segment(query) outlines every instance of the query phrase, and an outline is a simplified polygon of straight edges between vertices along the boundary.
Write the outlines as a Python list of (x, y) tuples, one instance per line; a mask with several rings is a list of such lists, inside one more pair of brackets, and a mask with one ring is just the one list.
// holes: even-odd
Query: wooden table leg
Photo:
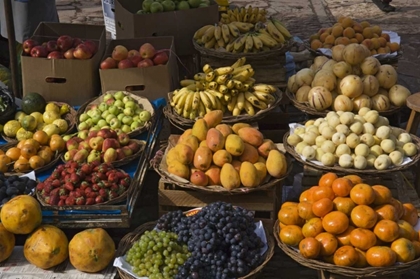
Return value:
[(420, 123), (420, 113), (416, 112), (415, 110), (411, 110), (411, 113), (406, 127), (406, 131), (415, 135), (416, 135), (418, 127)]

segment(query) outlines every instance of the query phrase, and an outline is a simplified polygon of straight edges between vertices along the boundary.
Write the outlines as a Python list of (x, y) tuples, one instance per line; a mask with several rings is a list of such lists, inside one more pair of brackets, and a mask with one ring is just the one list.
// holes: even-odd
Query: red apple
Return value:
[(47, 57), (48, 53), (46, 47), (42, 46), (36, 46), (32, 48), (30, 53), (32, 57)]
[(163, 51), (158, 53), (154, 56), (153, 61), (155, 65), (165, 65), (167, 62), (169, 58), (167, 54), (165, 54), (167, 53)]
[(47, 51), (50, 52), (57, 51), (58, 49), (57, 42), (52, 40), (50, 41), (48, 41), (46, 45)]
[(111, 57), (107, 57), (104, 61), (101, 62), (100, 67), (102, 69), (108, 69), (117, 68), (117, 61), (116, 61), (112, 58)]
[(138, 69), (139, 68), (148, 67), (154, 66), (153, 61), (150, 59), (145, 59), (141, 61), (137, 64)]
[(63, 54), (59, 51), (53, 51), (49, 53), (47, 57), (49, 59), (64, 59), (64, 58)]
[(113, 50), (112, 55), (111, 55), (114, 60), (119, 61), (126, 59), (128, 55), (128, 51), (127, 48), (121, 45), (117, 45)]
[(67, 35), (62, 35), (64, 36), (60, 36), (57, 40), (57, 44), (59, 49), (63, 51), (67, 51), (68, 49), (72, 48), (73, 44), (73, 38)]
[(133, 62), (129, 59), (123, 59), (125, 60), (121, 60), (118, 64), (118, 68), (121, 69), (131, 68), (135, 67), (135, 63), (134, 65)]
[(130, 50), (129, 52), (128, 50), (128, 54), (127, 57), (129, 58), (133, 56), (140, 56), (140, 53), (136, 50)]
[(138, 64), (142, 59), (143, 58), (139, 55), (137, 55), (127, 58), (130, 59), (133, 63), (134, 65), (138, 65)]
[(93, 55), (89, 48), (84, 44), (81, 44), (77, 46), (74, 51), (73, 54), (76, 59), (82, 59), (80, 60), (90, 59), (92, 56)]
[(98, 51), (98, 47), (96, 43), (90, 40), (86, 40), (84, 43), (91, 51), (92, 55), (93, 55)]
[(74, 50), (74, 48), (71, 48), (64, 53), (64, 57), (67, 59), (73, 59), (75, 58), (73, 54)]
[(24, 53), (29, 54), (31, 53), (31, 49), (34, 47), (39, 45), (40, 44), (36, 41), (32, 39), (28, 39), (23, 42), (22, 46)]
[(73, 41), (73, 48), (77, 47), (79, 44), (83, 43), (83, 41), (79, 38), (74, 38)]
[(142, 45), (139, 50), (140, 55), (145, 59), (149, 58), (149, 59), (153, 58), (156, 52), (155, 48), (150, 43), (146, 43)]

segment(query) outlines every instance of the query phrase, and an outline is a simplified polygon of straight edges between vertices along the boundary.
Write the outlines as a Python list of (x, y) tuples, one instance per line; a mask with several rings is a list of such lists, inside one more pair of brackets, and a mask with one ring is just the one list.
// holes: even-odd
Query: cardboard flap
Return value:
[(38, 26), (33, 35), (36, 36), (47, 36), (58, 37), (65, 34), (70, 36), (79, 38), (84, 39), (92, 39), (101, 40), (102, 37), (105, 36), (105, 27), (98, 25), (73, 24), (63, 23), (53, 23), (41, 22)]

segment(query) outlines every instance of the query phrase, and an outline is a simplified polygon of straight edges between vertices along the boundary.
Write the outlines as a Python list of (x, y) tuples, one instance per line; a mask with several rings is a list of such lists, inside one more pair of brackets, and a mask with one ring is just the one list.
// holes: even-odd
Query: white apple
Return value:
[(394, 150), (396, 151), (392, 151), (389, 155), (389, 159), (390, 158), (394, 166), (399, 166), (403, 163), (404, 157), (403, 153), (400, 152), (400, 151)]
[(361, 143), (357, 145), (354, 151), (357, 156), (361, 156), (365, 157), (369, 155), (370, 151), (370, 150), (369, 146), (363, 143)]
[(392, 140), (388, 139), (385, 139), (381, 141), (380, 145), (382, 149), (384, 152), (389, 154), (390, 153), (395, 150), (395, 144)]
[(376, 158), (376, 159), (374, 163), (374, 167), (379, 170), (383, 170), (388, 169), (392, 162), (388, 155), (382, 154)]
[(299, 135), (295, 134), (290, 134), (292, 135), (289, 135), (287, 139), (287, 143), (293, 146), (296, 146), (300, 141), (301, 143), (302, 139)]
[(351, 112), (344, 112), (340, 115), (339, 120), (340, 118), (340, 123), (348, 126), (352, 124), (354, 121), (354, 114)]
[(322, 143), (321, 148), (325, 153), (334, 153), (335, 149), (336, 149), (336, 145), (330, 140), (326, 140), (326, 141)]
[(403, 149), (405, 153), (406, 156), (410, 157), (415, 155), (416, 153), (417, 155), (417, 148), (415, 144), (411, 142), (407, 142), (409, 143), (404, 144)]
[(301, 155), (303, 150), (306, 146), (307, 146), (309, 145), (305, 142), (303, 141), (301, 142), (300, 142), (296, 145), (295, 150), (297, 153)]
[(382, 153), (383, 155), (383, 151), (382, 148), (378, 145), (372, 145), (374, 146), (370, 147), (370, 153), (376, 156), (377, 157), (381, 155)]
[(321, 134), (325, 139), (330, 140), (331, 140), (333, 135), (336, 131), (335, 128), (331, 127), (332, 126), (327, 126), (322, 129)]
[(361, 170), (366, 168), (367, 166), (367, 161), (365, 157), (360, 155), (356, 155), (354, 159), (354, 167), (357, 169), (361, 169)]
[(339, 157), (344, 154), (348, 154), (349, 155), (351, 154), (351, 150), (347, 144), (341, 144), (339, 145), (338, 145), (335, 151), (335, 154)]
[(326, 140), (323, 136), (317, 136), (315, 140), (315, 142), (316, 146), (321, 147), (322, 145)]
[(316, 153), (314, 148), (311, 146), (306, 146), (302, 151), (302, 156), (304, 157), (308, 160), (312, 160), (316, 157)]
[(326, 166), (334, 166), (336, 162), (336, 158), (333, 153), (328, 152), (326, 153), (324, 153), (321, 158), (321, 163)]
[(412, 139), (409, 133), (403, 132), (398, 136), (398, 140), (404, 143), (404, 144), (407, 143), (412, 142)]
[(346, 142), (346, 137), (343, 133), (337, 132), (332, 136), (332, 141), (336, 146), (337, 144), (337, 146)]
[(344, 154), (339, 157), (339, 165), (344, 168), (349, 168), (353, 167), (353, 159), (351, 155), (347, 154)]
[(375, 140), (373, 136), (371, 135), (373, 134), (368, 133), (364, 133), (364, 134), (360, 136), (360, 141), (370, 147), (374, 145), (375, 144)]
[(343, 133), (346, 137), (350, 132), (350, 131), (349, 127), (343, 124), (340, 124), (336, 126), (336, 131), (340, 133)]
[(360, 142), (360, 138), (357, 134), (353, 133), (351, 133), (347, 136), (346, 140), (346, 144), (351, 148), (355, 148)]
[(362, 123), (357, 121), (352, 124), (351, 123), (350, 129), (352, 132), (358, 135), (362, 134), (363, 129), (363, 125)]
[(382, 127), (378, 127), (375, 134), (378, 138), (382, 140), (387, 139), (388, 139), (391, 133), (391, 130), (389, 126), (380, 126)]
[(377, 157), (374, 155), (370, 153), (366, 158), (367, 163), (367, 167), (372, 168), (374, 167), (374, 163)]
[(371, 109), (367, 107), (363, 107), (359, 109), (358, 114), (359, 115), (363, 117), (366, 113), (370, 111)]

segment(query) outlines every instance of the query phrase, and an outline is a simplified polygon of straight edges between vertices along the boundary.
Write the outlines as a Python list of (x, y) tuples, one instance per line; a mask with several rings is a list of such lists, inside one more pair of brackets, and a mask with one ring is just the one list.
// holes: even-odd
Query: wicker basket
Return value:
[(300, 264), (304, 266), (309, 268), (318, 270), (327, 271), (334, 274), (342, 275), (348, 277), (350, 274), (352, 278), (386, 277), (401, 274), (418, 267), (420, 263), (420, 257), (410, 262), (406, 263), (401, 263), (388, 267), (371, 267), (359, 268), (339, 266), (318, 260), (312, 259), (307, 259), (302, 256), (299, 252), (292, 248), (287, 245), (283, 244), (279, 238), (279, 221), (277, 221), (274, 226), (273, 231), (279, 248), (283, 250), (287, 255)]
[[(232, 116), (229, 111), (228, 114), (226, 113), (222, 120), (222, 123), (227, 124), (234, 124), (240, 122), (246, 123), (250, 123), (255, 122), (263, 118), (279, 105), (282, 99), (283, 95), (282, 91), (278, 90), (273, 94), (275, 97), (275, 101), (271, 104), (266, 109), (257, 111), (255, 115), (251, 116), (247, 114), (242, 114), (238, 116)], [(177, 114), (170, 104), (169, 104), (172, 99), (172, 93), (169, 93), (168, 96), (170, 101), (168, 103), (166, 107), (165, 105), (164, 112), (165, 116), (168, 118), (169, 122), (177, 128), (181, 130), (185, 130), (192, 127), (196, 120), (187, 119), (182, 116)]]
[[(139, 158), (144, 150), (146, 145), (146, 141), (141, 140), (131, 139), (133, 141), (137, 142), (140, 146), (140, 147), (139, 151), (134, 154), (131, 155), (124, 158), (123, 159), (111, 162), (111, 165), (114, 167), (120, 167), (126, 165)], [(64, 152), (60, 157), (63, 162), (65, 163), (67, 162), (64, 158)]]
[[(116, 253), (116, 257), (124, 256), (131, 247), (133, 243), (139, 239), (143, 235), (145, 231), (149, 231), (153, 230), (156, 225), (156, 222), (150, 222), (142, 225), (135, 229), (133, 232), (126, 235), (122, 238), (120, 242)], [(273, 256), (274, 252), (274, 239), (270, 235), (266, 227), (264, 227), (266, 233), (268, 249), (264, 256), (264, 261), (256, 268), (247, 275), (243, 277), (237, 279), (248, 279), (257, 278), (258, 273), (263, 269)], [(136, 279), (136, 278), (127, 273), (123, 270), (117, 267), (118, 275), (123, 279)]]
[[(317, 116), (324, 117), (326, 116), (328, 112), (333, 111), (328, 109), (323, 111), (318, 111), (312, 107), (311, 106), (310, 107), (308, 102), (302, 103), (298, 102), (296, 99), (295, 95), (292, 93), (287, 89), (286, 88), (285, 92), (290, 101), (292, 102), (295, 107), (303, 112), (308, 114)], [(402, 109), (400, 108), (402, 107), (390, 106), (392, 107), (388, 110), (379, 112), (380, 115), (384, 116), (393, 115)]]
[[(63, 105), (67, 105), (70, 107), (70, 111), (62, 116), (62, 119), (66, 120), (68, 127), (67, 131), (64, 132), (63, 135), (70, 134), (75, 129), (76, 123), (76, 119), (77, 113), (75, 109), (71, 106), (66, 103), (60, 102), (51, 102), (49, 103), (53, 103), (60, 107)], [(1, 134), (4, 140), (8, 142), (15, 143), (16, 143), (19, 141), (15, 138), (9, 137), (4, 134), (4, 132), (1, 133)]]
[[(76, 121), (77, 127), (80, 123), (79, 119), (81, 114), (84, 113), (89, 110), (91, 106), (100, 104), (104, 98), (104, 94), (89, 100), (81, 106), (80, 107), (77, 113)], [(151, 113), (152, 117), (154, 116), (154, 110), (153, 106), (148, 99), (125, 91), (122, 92), (127, 96), (129, 96), (134, 99), (135, 102), (140, 105), (144, 107), (143, 108)], [(144, 126), (137, 129), (128, 133), (127, 134), (132, 138), (148, 130), (151, 125), (152, 120), (149, 120)], [(110, 94), (113, 95), (117, 92), (120, 92), (118, 91), (107, 91), (106, 94)]]
[[(417, 163), (420, 158), (420, 138), (412, 134), (410, 134), (413, 141), (416, 145), (418, 150), (417, 154), (411, 157), (412, 161), (406, 164), (399, 166), (394, 166), (385, 170), (369, 169), (360, 170), (353, 168), (344, 168), (337, 165), (330, 167), (322, 165), (318, 165), (311, 161), (302, 159), (300, 155), (296, 152), (294, 147), (287, 143), (287, 139), (290, 132), (286, 132), (283, 139), (283, 144), (287, 152), (292, 155), (295, 159), (304, 165), (309, 165), (315, 169), (330, 172), (344, 173), (366, 175), (371, 175), (386, 174), (390, 172), (393, 172), (406, 170)], [(403, 131), (405, 130), (399, 129)]]
[(223, 194), (228, 195), (241, 194), (245, 194), (256, 191), (266, 190), (277, 185), (278, 183), (287, 178), (291, 171), (293, 166), (291, 162), (290, 157), (286, 155), (287, 165), (287, 171), (281, 178), (277, 178), (269, 177), (268, 181), (266, 180), (262, 185), (252, 188), (244, 187), (240, 187), (235, 189), (229, 190), (220, 185), (204, 186), (198, 186), (193, 184), (189, 181), (173, 175), (170, 175), (165, 169), (166, 163), (164, 163), (165, 154), (168, 150), (168, 146), (163, 146), (156, 154), (155, 158), (151, 161), (153, 161), (152, 165), (156, 172), (160, 175), (164, 182), (171, 183), (182, 188), (184, 188), (207, 192)]

